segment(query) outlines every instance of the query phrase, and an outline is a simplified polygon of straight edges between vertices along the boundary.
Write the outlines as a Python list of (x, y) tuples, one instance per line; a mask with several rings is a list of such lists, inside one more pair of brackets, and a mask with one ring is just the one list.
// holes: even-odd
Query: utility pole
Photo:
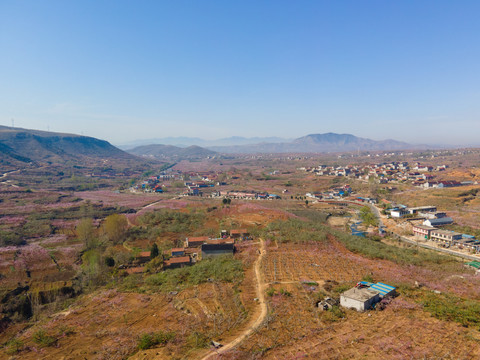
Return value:
[(14, 119), (13, 118), (11, 119), (12, 125), (12, 130), (14, 127)]

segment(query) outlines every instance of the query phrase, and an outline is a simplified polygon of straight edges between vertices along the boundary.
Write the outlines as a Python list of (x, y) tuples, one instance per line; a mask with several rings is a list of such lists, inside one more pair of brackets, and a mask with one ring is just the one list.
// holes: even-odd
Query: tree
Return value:
[(115, 265), (115, 261), (113, 257), (109, 256), (105, 258), (105, 265), (107, 265), (109, 267), (113, 267)]
[(83, 218), (76, 227), (76, 231), (78, 239), (84, 244), (86, 249), (92, 249), (98, 245), (98, 241), (95, 235), (95, 229), (92, 219), (88, 218)]
[(150, 258), (153, 259), (159, 255), (159, 249), (156, 243), (155, 242), (151, 248), (150, 254)]
[(104, 232), (108, 239), (114, 243), (114, 244), (118, 244), (124, 241), (125, 239), (128, 222), (125, 216), (117, 214), (112, 214), (107, 217), (103, 225)]

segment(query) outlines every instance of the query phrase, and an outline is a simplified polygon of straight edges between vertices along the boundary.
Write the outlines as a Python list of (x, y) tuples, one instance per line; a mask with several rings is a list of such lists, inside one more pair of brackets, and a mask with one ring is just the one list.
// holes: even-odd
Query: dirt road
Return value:
[(261, 262), (263, 258), (266, 253), (265, 245), (263, 239), (260, 239), (260, 254), (257, 259), (255, 263), (255, 272), (257, 285), (256, 290), (258, 302), (261, 308), (261, 312), (257, 319), (233, 340), (229, 343), (225, 344), (220, 348), (211, 352), (200, 360), (215, 359), (215, 357), (232, 349), (253, 333), (257, 329), (259, 328), (262, 323), (265, 319), (267, 314), (267, 308), (265, 300), (265, 283), (263, 275), (261, 271)]

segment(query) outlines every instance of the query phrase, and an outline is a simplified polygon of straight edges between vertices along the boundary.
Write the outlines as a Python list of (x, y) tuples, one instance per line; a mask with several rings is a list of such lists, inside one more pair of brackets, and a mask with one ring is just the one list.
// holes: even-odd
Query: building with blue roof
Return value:
[(362, 287), (367, 287), (371, 290), (376, 291), (379, 293), (381, 298), (388, 296), (394, 296), (396, 291), (396, 288), (390, 285), (385, 284), (380, 282), (378, 283), (372, 283), (365, 281), (360, 281), (357, 285), (357, 286)]

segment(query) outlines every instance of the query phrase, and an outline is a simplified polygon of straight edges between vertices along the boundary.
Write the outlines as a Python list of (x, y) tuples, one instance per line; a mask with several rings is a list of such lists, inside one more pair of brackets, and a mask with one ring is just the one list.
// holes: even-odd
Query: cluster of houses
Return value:
[(438, 223), (436, 226), (428, 225), (425, 221), (423, 225), (413, 225), (413, 233), (416, 238), (427, 240), (435, 241), (441, 244), (442, 246), (450, 248), (451, 247), (456, 247), (460, 249), (464, 249), (464, 248), (473, 250), (476, 252), (480, 252), (480, 241), (476, 239), (473, 235), (464, 234), (453, 231), (446, 230), (438, 228)]
[(201, 180), (199, 181), (186, 181), (184, 184), (186, 188), (184, 195), (193, 196), (203, 196), (203, 192), (199, 189), (206, 188), (211, 188), (215, 186), (213, 182), (205, 180)]
[(331, 189), (321, 192), (310, 192), (305, 194), (306, 197), (313, 199), (321, 200), (322, 199), (340, 199), (350, 195), (352, 192), (352, 190), (349, 184), (347, 184), (340, 187), (335, 187)]
[(450, 181), (427, 181), (419, 185), (420, 186), (424, 188), (445, 188), (463, 186), (476, 184), (477, 182), (470, 181), (466, 181), (460, 182), (452, 180), (448, 180)]
[(169, 252), (170, 258), (164, 262), (164, 268), (175, 268), (193, 264), (200, 260), (211, 256), (224, 255), (233, 255), (235, 251), (235, 241), (242, 240), (250, 240), (251, 238), (247, 229), (233, 229), (229, 231), (222, 230), (220, 238), (211, 238), (207, 236), (186, 238), (183, 248), (174, 248)]
[[(466, 248), (480, 253), (480, 241), (471, 235), (458, 233), (458, 232), (441, 229), (439, 227), (453, 224), (455, 221), (444, 212), (438, 212), (436, 206), (430, 206), (408, 207), (401, 204), (387, 210), (392, 218), (402, 218), (408, 216), (410, 221), (412, 221), (412, 229), (414, 237), (418, 239), (435, 241), (440, 243), (445, 247), (456, 247), (460, 249)], [(416, 223), (420, 219), (422, 223)]]
[(140, 191), (144, 192), (149, 193), (153, 192), (160, 193), (164, 192), (165, 186), (165, 182), (178, 180), (182, 178), (181, 172), (169, 170), (170, 171), (163, 171), (157, 175), (153, 175), (149, 176), (131, 188), (135, 191)]
[(217, 191), (212, 194), (212, 197), (220, 197), (234, 199), (244, 199), (248, 200), (265, 199), (281, 199), (280, 195), (273, 194), (266, 192), (257, 191), (253, 190), (227, 190), (229, 191), (223, 190), (225, 191)]
[(448, 165), (429, 166), (431, 165), (423, 165), (417, 162), (410, 166), (408, 162), (398, 162), (393, 162), (375, 164), (362, 165), (333, 166), (323, 165), (308, 168), (304, 167), (297, 169), (305, 171), (311, 172), (319, 176), (341, 176), (354, 178), (360, 180), (368, 181), (372, 179), (379, 183), (394, 183), (410, 181), (414, 184), (419, 186), (434, 179), (434, 175), (428, 174), (428, 172), (443, 171), (447, 169)]
[[(172, 269), (192, 265), (201, 260), (212, 256), (223, 255), (233, 255), (235, 252), (235, 241), (244, 240), (251, 240), (251, 237), (247, 229), (233, 229), (229, 231), (222, 230), (220, 238), (212, 238), (207, 236), (197, 237), (190, 237), (185, 239), (183, 247), (168, 249), (164, 254), (168, 259), (163, 262), (164, 269)], [(150, 251), (138, 253), (136, 260), (138, 264), (143, 266), (132, 267), (127, 269), (127, 273), (142, 273), (144, 270), (143, 265), (150, 261)]]

